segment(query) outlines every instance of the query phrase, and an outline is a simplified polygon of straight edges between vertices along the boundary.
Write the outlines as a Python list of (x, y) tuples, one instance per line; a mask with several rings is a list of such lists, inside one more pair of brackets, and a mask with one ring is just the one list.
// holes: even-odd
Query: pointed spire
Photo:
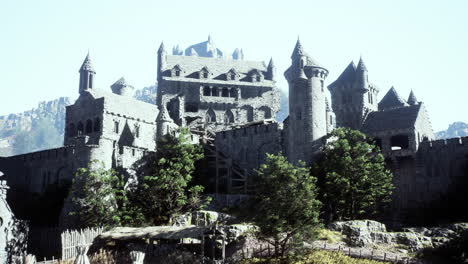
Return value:
[(357, 70), (367, 71), (367, 69), (362, 58), (362, 56), (360, 56), (360, 59), (358, 63)]
[(241, 57), (240, 50), (237, 48), (236, 48), (233, 53), (232, 56), (233, 59), (235, 60), (239, 60), (243, 59)]
[(90, 56), (89, 49), (87, 55), (82, 65), (80, 68), (80, 72), (85, 71), (87, 71), (95, 73), (94, 66), (93, 68), (92, 62)]
[(275, 67), (274, 62), (272, 57), (271, 56), (268, 66), (268, 68), (274, 68)]
[(348, 83), (352, 83), (355, 81), (356, 75), (356, 67), (353, 61), (352, 60), (349, 64), (341, 74), (334, 82), (329, 85), (329, 87), (333, 87), (337, 86), (341, 84)]
[(157, 120), (162, 121), (172, 121), (172, 120), (169, 114), (167, 109), (163, 103), (161, 106), (161, 109), (157, 118)]
[(392, 86), (391, 88), (378, 104), (380, 110), (384, 110), (408, 106), (404, 99), (401, 98), (394, 87)]
[(208, 36), (208, 43), (212, 43), (212, 39), (210, 33)]
[(162, 41), (158, 50), (158, 53), (162, 53), (165, 52), (165, 47), (163, 41)]
[(408, 98), (407, 103), (411, 105), (415, 105), (419, 102), (418, 101), (412, 89), (411, 91)]
[(305, 54), (305, 53), (302, 45), (300, 41), (299, 37), (298, 37), (294, 50), (291, 56), (292, 59), (298, 56), (306, 55)]

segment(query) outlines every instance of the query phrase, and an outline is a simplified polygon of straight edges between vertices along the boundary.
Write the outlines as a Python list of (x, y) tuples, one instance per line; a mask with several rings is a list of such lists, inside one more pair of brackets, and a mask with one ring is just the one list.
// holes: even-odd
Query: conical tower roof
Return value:
[(165, 104), (163, 104), (157, 118), (158, 121), (172, 121), (172, 120), (169, 114), (167, 108), (163, 105)]
[(124, 77), (122, 77), (116, 81), (113, 85), (127, 86), (128, 84)]
[(271, 58), (268, 65), (268, 68), (274, 68), (275, 67), (274, 63), (273, 58)]
[(158, 54), (159, 53), (165, 52), (165, 47), (163, 41), (162, 41), (158, 50)]
[(356, 67), (353, 61), (351, 61), (347, 67), (345, 69), (335, 81), (328, 86), (330, 87), (334, 87), (344, 83), (350, 83), (354, 82), (356, 75)]
[(83, 62), (82, 66), (80, 68), (80, 72), (85, 71), (94, 72), (95, 74), (95, 71), (91, 61), (89, 51), (84, 61)]
[(383, 110), (397, 108), (407, 106), (409, 105), (405, 102), (405, 100), (400, 97), (394, 87), (391, 87), (391, 88), (378, 104), (380, 110)]
[(308, 55), (305, 52), (303, 47), (301, 43), (299, 38), (298, 37), (295, 47), (291, 56), (291, 58), (294, 58), (298, 56)]
[(412, 105), (416, 105), (418, 102), (418, 101), (412, 89), (409, 95), (408, 100), (407, 99), (408, 104)]
[(362, 58), (362, 56), (361, 56), (357, 66), (357, 69), (355, 70), (360, 71), (367, 71), (367, 69)]

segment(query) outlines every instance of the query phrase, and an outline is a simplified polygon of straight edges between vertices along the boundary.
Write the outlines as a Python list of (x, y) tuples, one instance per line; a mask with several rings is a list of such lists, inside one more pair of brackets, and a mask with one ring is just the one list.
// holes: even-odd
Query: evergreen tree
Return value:
[(109, 227), (120, 226), (124, 225), (129, 226), (141, 225), (144, 221), (141, 213), (135, 207), (130, 204), (127, 192), (124, 188), (125, 183), (123, 177), (119, 175), (112, 169), (107, 170), (103, 168), (103, 164), (93, 160), (89, 167), (92, 169), (82, 168), (78, 169), (75, 175), (71, 189), (70, 196), (72, 212), (70, 214), (71, 217), (75, 217), (76, 221), (71, 221), (78, 223), (78, 227), (94, 227), (98, 226)]
[(277, 155), (267, 154), (266, 162), (260, 166), (254, 179), (255, 190), (252, 205), (253, 220), (260, 228), (259, 237), (270, 242), (274, 247), (276, 256), (283, 257), (288, 248), (291, 244), (290, 242), (293, 237), (302, 239), (311, 237), (319, 223), (318, 218), (320, 206), (320, 202), (316, 199), (317, 192), (316, 183), (316, 178), (309, 174), (309, 168), (305, 167), (304, 163), (300, 161), (299, 166), (295, 166), (287, 161), (281, 153)]
[(319, 186), (321, 190), (321, 200), (324, 204), (325, 213), (327, 221), (357, 219), (365, 217), (374, 217), (378, 215), (390, 201), (393, 188), (391, 172), (385, 168), (384, 158), (377, 146), (368, 142), (369, 140), (364, 134), (358, 131), (347, 128), (338, 128), (331, 132), (328, 138), (328, 142), (324, 147), (321, 157), (316, 165), (314, 172), (319, 176)]
[(154, 225), (167, 224), (172, 216), (186, 212), (199, 209), (209, 201), (202, 198), (203, 186), (192, 184), (192, 178), (195, 168), (195, 162), (203, 157), (202, 149), (200, 145), (191, 144), (189, 141), (190, 136), (188, 130), (182, 130), (178, 136), (167, 135), (157, 142), (157, 150), (154, 157), (150, 158), (146, 176), (144, 176), (134, 196), (136, 202), (144, 214), (147, 222)]

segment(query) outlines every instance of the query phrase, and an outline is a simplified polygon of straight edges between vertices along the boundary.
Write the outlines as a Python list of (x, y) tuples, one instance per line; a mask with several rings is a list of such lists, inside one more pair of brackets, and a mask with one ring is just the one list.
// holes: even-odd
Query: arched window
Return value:
[(207, 72), (203, 72), (203, 78), (206, 78), (204, 79), (208, 78), (208, 73)]
[(229, 89), (225, 87), (222, 89), (222, 97), (229, 97)]
[(206, 96), (210, 96), (211, 94), (211, 90), (209, 86), (204, 86), (203, 89), (203, 95)]
[(140, 127), (137, 125), (135, 125), (134, 132), (136, 138), (139, 138), (140, 134)]
[(68, 135), (72, 137), (72, 136), (76, 136), (76, 129), (74, 124), (72, 122), (70, 125), (69, 123)]
[(93, 86), (93, 74), (90, 73), (89, 76), (89, 88), (92, 88)]
[(215, 112), (211, 109), (209, 109), (206, 114), (205, 119), (207, 123), (215, 123), (216, 121), (216, 116)]
[(115, 133), (119, 133), (119, 122), (118, 121), (114, 121), (114, 131)]
[(94, 123), (94, 132), (100, 132), (101, 126), (100, 118), (95, 118)]
[(233, 98), (237, 97), (237, 90), (235, 88), (231, 88), (229, 91), (229, 97), (233, 97)]
[(234, 115), (231, 110), (227, 110), (225, 114), (225, 120), (224, 120), (226, 124), (234, 123)]
[(77, 135), (79, 136), (83, 135), (84, 130), (84, 126), (82, 122), (81, 121), (78, 123), (77, 130)]
[(214, 96), (219, 96), (219, 91), (217, 87), (213, 87), (211, 91), (211, 95)]
[(235, 73), (231, 73), (230, 75), (230, 79), (233, 80), (237, 79), (236, 78)]
[(93, 132), (93, 126), (92, 121), (88, 119), (86, 122), (86, 134), (89, 134)]

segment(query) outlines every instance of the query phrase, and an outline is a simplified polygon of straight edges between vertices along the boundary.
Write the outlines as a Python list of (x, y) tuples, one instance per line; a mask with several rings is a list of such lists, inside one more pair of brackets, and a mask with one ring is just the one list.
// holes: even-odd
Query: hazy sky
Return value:
[(76, 97), (78, 93), (78, 70), (89, 48), (97, 72), (96, 85), (105, 90), (123, 75), (136, 89), (154, 84), (156, 77), (156, 52), (162, 39), (170, 52), (173, 45), (180, 44), (182, 48), (206, 40), (209, 33), (218, 47), (229, 55), (236, 47), (243, 48), (246, 59), (267, 61), (273, 57), (278, 69), (278, 87), (288, 89), (282, 73), (290, 64), (290, 56), (298, 35), (306, 51), (329, 70), (328, 84), (335, 80), (352, 59), (357, 63), (361, 54), (369, 71), (369, 80), (380, 87), (379, 99), (393, 86), (406, 99), (412, 88), (418, 99), (425, 102), (435, 131), (445, 129), (449, 123), (456, 121), (468, 122), (468, 86), (466, 80), (468, 73), (468, 1), (386, 1), (380, 0), (358, 1), (251, 1), (168, 1), (142, 0), (126, 1), (110, 0), (50, 1), (0, 0), (0, 81), (1, 85), (0, 115), (27, 110), (36, 106), (38, 102), (64, 96)]

